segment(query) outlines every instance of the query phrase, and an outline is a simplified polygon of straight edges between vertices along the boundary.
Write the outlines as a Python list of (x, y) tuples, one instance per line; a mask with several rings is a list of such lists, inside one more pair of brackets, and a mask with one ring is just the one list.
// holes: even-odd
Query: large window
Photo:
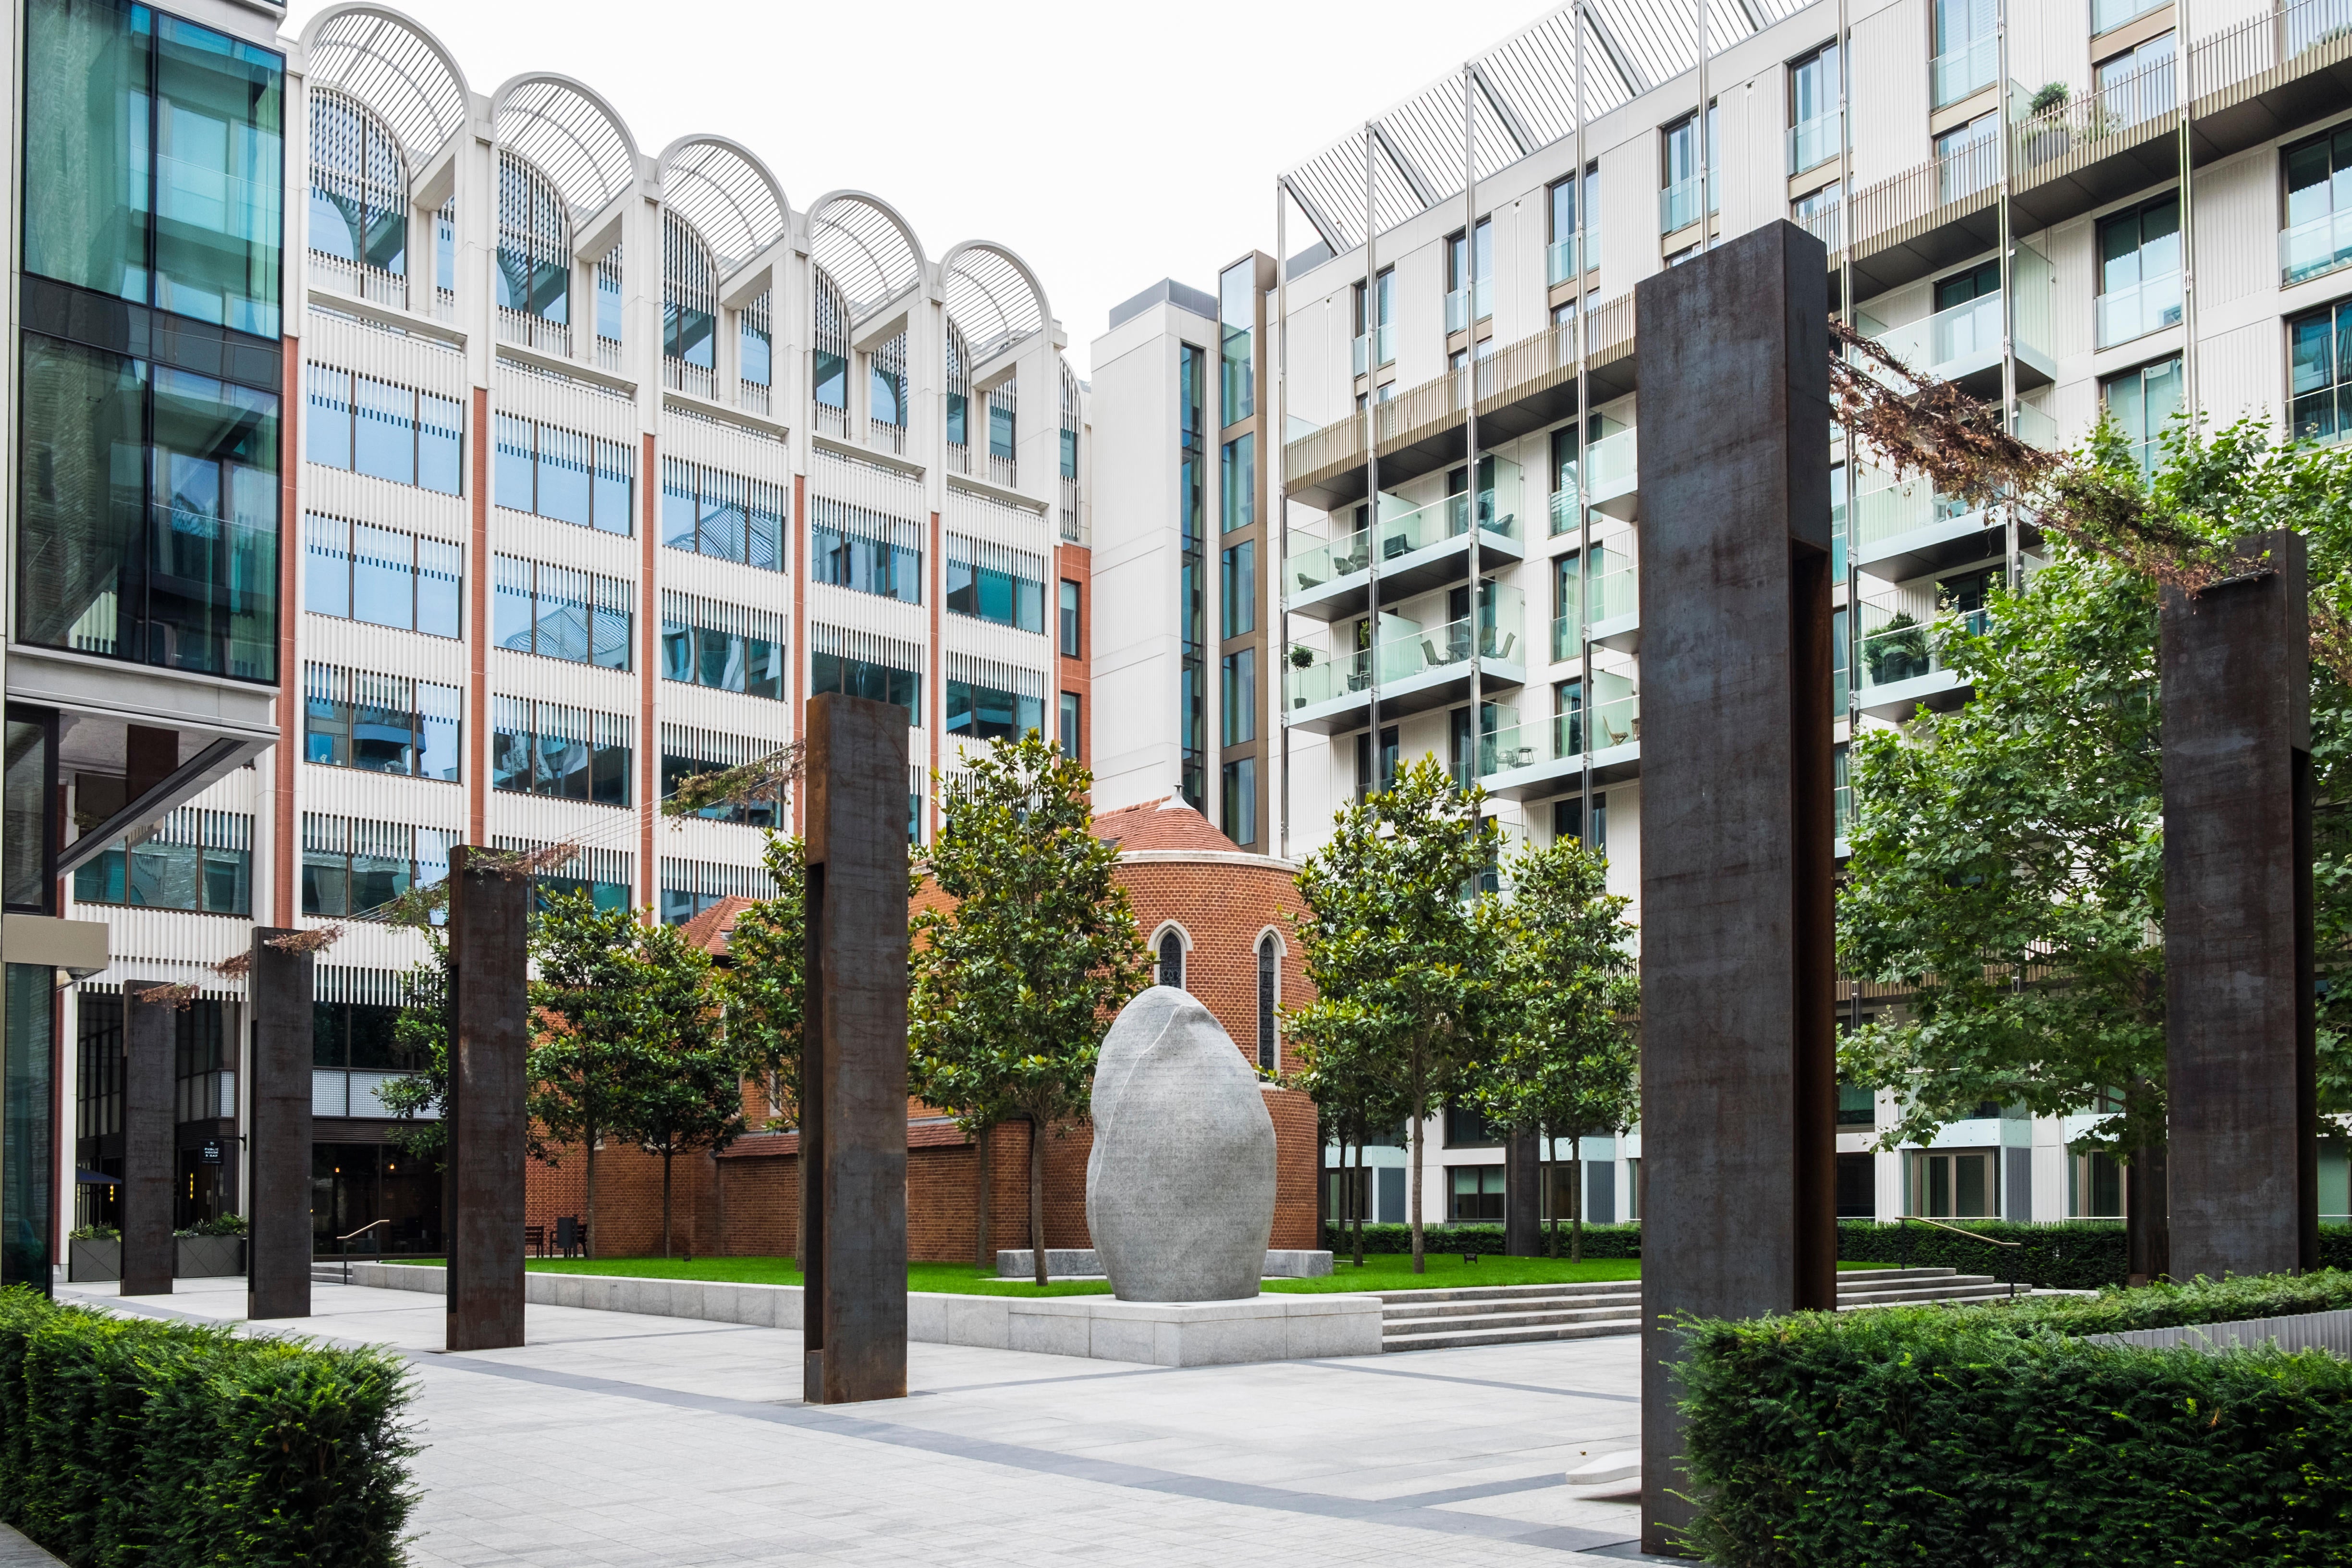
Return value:
[(496, 696), (491, 758), (493, 789), (618, 806), (629, 805), (633, 725), (629, 717), (548, 702)]
[(1599, 174), (1597, 164), (1589, 164), (1582, 182), (1581, 210), (1583, 255), (1578, 254), (1580, 207), (1579, 183), (1572, 174), (1547, 186), (1549, 233), (1547, 253), (1547, 282), (1554, 285), (1582, 275), (1597, 265), (1600, 238), (1600, 210), (1597, 205)]
[[(314, 363), (307, 366), (308, 405), (304, 435), (306, 461), (452, 495), (462, 493), (464, 406), (457, 401)], [(517, 505), (501, 495), (501, 504)]]
[[(1365, 285), (1358, 282), (1354, 289), (1354, 373), (1360, 375), (1394, 362), (1394, 268), (1381, 268), (1376, 279), (1377, 298), (1370, 298)], [(1378, 332), (1377, 353), (1367, 353), (1376, 319)]]
[(816, 645), (810, 652), (811, 695), (835, 693), (895, 703), (908, 709), (910, 726), (922, 723), (921, 674), (910, 666), (920, 663), (920, 650), (911, 647), (893, 649), (886, 654), (880, 647), (865, 653), (842, 651), (823, 646), (829, 641), (872, 641), (820, 626), (814, 628)]
[(1467, 237), (1460, 232), (1449, 237), (1445, 255), (1445, 327), (1448, 332), (1465, 331), (1474, 320), (1485, 320), (1492, 314), (1493, 237), (1491, 218), (1481, 218)]
[(1073, 692), (1061, 692), (1059, 700), (1059, 742), (1062, 754), (1074, 761), (1083, 761), (1081, 696)]
[(565, 204), (554, 183), (509, 149), (499, 150), (499, 245), (497, 255), (497, 303), (500, 308), (537, 317), (557, 325), (567, 324), (571, 258), (570, 233)]
[(868, 359), (869, 383), (868, 417), (873, 424), (903, 429), (908, 423), (908, 387), (906, 368), (907, 337), (903, 330), (874, 349)]
[(304, 665), (305, 725), (303, 760), (317, 764), (446, 781), (459, 780), (462, 730), (460, 689), (373, 670), (356, 670), (320, 662)]
[(2120, 128), (2143, 121), (2178, 107), (2175, 70), (2176, 38), (2169, 31), (2098, 63), (2095, 70), (2099, 109), (2109, 124)]
[(499, 647), (617, 670), (632, 668), (632, 586), (625, 580), (514, 556), (494, 556), (493, 636)]
[(784, 622), (782, 615), (751, 609), (697, 595), (665, 590), (663, 596), (663, 672), (665, 679), (781, 700), (786, 693)]
[(463, 550), (457, 543), (310, 512), (304, 517), (305, 608), (311, 613), (454, 639), (462, 636)]
[(1255, 267), (1254, 258), (1227, 268), (1219, 278), (1221, 342), (1221, 422), (1226, 426), (1251, 416), (1255, 411), (1255, 367), (1254, 350), (1256, 312)]
[(1255, 630), (1257, 590), (1254, 540), (1225, 548), (1221, 553), (1220, 610), (1221, 636), (1227, 638), (1248, 634)]
[(1180, 787), (1184, 800), (1196, 810), (1206, 810), (1205, 660), (1205, 483), (1208, 457), (1205, 423), (1206, 357), (1202, 349), (1184, 343), (1179, 347), (1179, 482), (1180, 561), (1178, 621), (1180, 642)]
[(1083, 657), (1081, 605), (1081, 586), (1074, 580), (1061, 580), (1059, 584), (1058, 609), (1060, 654), (1066, 658), (1077, 658)]
[(1932, 106), (1938, 109), (1956, 103), (1994, 82), (1999, 73), (1996, 0), (1932, 0)]
[(635, 451), (626, 443), (601, 438), (505, 414), (497, 415), (495, 500), (503, 508), (620, 535), (633, 534)]
[(1038, 673), (987, 660), (950, 656), (948, 672), (946, 731), (951, 736), (968, 740), (1017, 740), (1032, 730), (1044, 730), (1044, 681)]
[[(790, 510), (789, 494), (779, 486), (675, 458), (662, 459), (662, 538), (666, 547), (730, 561), (769, 571), (782, 571), (784, 526)], [(820, 499), (814, 510), (822, 520), (824, 504)]]
[(2282, 166), (2284, 187), (2285, 227), (2281, 238), (2283, 282), (2294, 284), (2352, 263), (2352, 121), (2283, 151)]
[[(308, 813), (303, 814), (302, 913), (319, 916), (361, 915), (372, 911), (418, 887), (432, 885), (446, 879), (448, 848), (463, 837), (457, 832), (370, 819)], [(314, 1050), (331, 1047), (317, 1038), (317, 1016), (314, 1012)], [(343, 1048), (352, 1044), (346, 1035)]]
[(253, 817), (248, 814), (183, 807), (169, 814), (142, 843), (110, 847), (75, 868), (73, 896), (78, 901), (238, 916), (250, 916)]
[(709, 251), (681, 216), (667, 207), (663, 212), (665, 274), (663, 353), (680, 370), (699, 375), (690, 389), (709, 393), (715, 372), (718, 315), (717, 268)]
[[(767, 829), (780, 826), (780, 801), (773, 799), (723, 800), (693, 813), (697, 817)], [(661, 762), (661, 791), (664, 800), (673, 796), (683, 784), (696, 776), (727, 772), (733, 764), (670, 752), (667, 734)]]
[(1231, 531), (1251, 526), (1256, 520), (1256, 467), (1254, 433), (1247, 433), (1223, 445), (1221, 458), (1221, 500), (1222, 531)]
[(835, 433), (841, 433), (839, 419), (845, 415), (848, 396), (848, 308), (836, 284), (821, 268), (812, 270), (814, 345), (812, 351), (812, 395), (818, 407), (835, 412)]
[(1990, 111), (1936, 138), (1935, 147), (1938, 171), (1937, 199), (1941, 202), (1953, 202), (1993, 185), (1999, 181), (2000, 133), (2000, 115)]
[(319, 1001), (313, 1004), (313, 1068), (373, 1071), (421, 1071), (430, 1065), (420, 1053), (402, 1047), (396, 1027), (401, 1008), (395, 1004)]
[(1255, 739), (1258, 710), (1256, 648), (1244, 647), (1223, 656), (1222, 700), (1221, 704), (1223, 742), (1227, 746), (1244, 744)]
[(1045, 558), (1034, 553), (950, 533), (946, 536), (947, 567), (946, 607), (949, 611), (1020, 630), (1044, 634)]
[(1506, 1217), (1505, 1168), (1501, 1165), (1452, 1166), (1450, 1175), (1450, 1205), (1447, 1218), (1454, 1222), (1500, 1221)]
[(2097, 307), (2097, 347), (2106, 348), (2182, 321), (2181, 262), (2179, 199), (2169, 195), (2110, 216), (2098, 223), (2100, 271)]
[(822, 496), (811, 499), (811, 576), (816, 582), (911, 604), (921, 603), (923, 584), (921, 528), (916, 523)]
[(1257, 815), (1256, 759), (1244, 757), (1223, 764), (1221, 783), (1223, 830), (1229, 840), (1244, 848), (1254, 846), (1258, 838)]
[[(1673, 234), (1700, 222), (1700, 154), (1696, 114), (1689, 114), (1665, 128), (1664, 132), (1660, 233)], [(1710, 216), (1719, 213), (1722, 154), (1719, 130), (1719, 105), (1709, 103), (1706, 119), (1706, 213)]]
[(2290, 426), (2294, 440), (2329, 443), (2352, 431), (2352, 300), (2329, 305), (2294, 319), (2287, 323), (2290, 363)]
[(267, 392), (27, 332), (23, 337), (17, 637), (26, 642), (134, 662), (267, 682), (277, 680), (279, 405)]
[(196, 24), (121, 0), (29, 0), (25, 8), (24, 267), (29, 272), (244, 332), (274, 339), (280, 333), (284, 57)]
[(314, 85), (310, 91), (310, 173), (309, 246), (312, 252), (399, 277), (405, 274), (407, 186), (404, 162), (396, 138), (373, 114), (356, 100), (331, 88)]
[(2106, 410), (2122, 429), (2144, 477), (2162, 460), (2162, 436), (2182, 402), (2182, 366), (2178, 356), (2103, 380), (2102, 393)]
[(1788, 173), (1798, 175), (1832, 161), (1839, 155), (1841, 142), (1839, 49), (1833, 42), (1792, 63), (1789, 68), (1789, 98)]

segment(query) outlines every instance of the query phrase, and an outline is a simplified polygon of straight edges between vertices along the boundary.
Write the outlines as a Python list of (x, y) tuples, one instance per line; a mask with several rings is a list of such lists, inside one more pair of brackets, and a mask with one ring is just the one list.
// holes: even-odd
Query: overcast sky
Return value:
[[(797, 209), (832, 187), (866, 188), (899, 207), (933, 258), (967, 237), (998, 240), (1036, 268), (1083, 374), (1110, 307), (1165, 276), (1212, 289), (1217, 268), (1250, 248), (1274, 249), (1274, 176), (1484, 47), (1554, 8), (1558, 0), (1484, 0), (1456, 6), (1419, 0), (1193, 0), (1170, 7), (1115, 0), (908, 0), (780, 5), (771, 0), (391, 0), (444, 40), (479, 93), (522, 71), (550, 70), (579, 78), (612, 102), (649, 156), (679, 134), (704, 131), (737, 138), (763, 156)], [(288, 31), (298, 34), (327, 0), (293, 0)], [(1292, 249), (1312, 240), (1294, 220)]]

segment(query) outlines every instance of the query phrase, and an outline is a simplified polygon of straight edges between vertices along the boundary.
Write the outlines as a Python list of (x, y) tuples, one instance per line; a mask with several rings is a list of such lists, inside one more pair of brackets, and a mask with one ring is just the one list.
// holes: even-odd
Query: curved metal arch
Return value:
[(844, 292), (853, 319), (914, 285), (921, 277), (923, 251), (910, 226), (892, 206), (866, 192), (844, 189), (824, 194), (809, 211), (810, 254)]
[(950, 317), (961, 324), (977, 361), (986, 361), (1010, 344), (1040, 331), (1050, 318), (1045, 295), (1032, 268), (1013, 251), (995, 242), (973, 239), (952, 247), (942, 260), (946, 307)]
[(534, 73), (511, 79), (499, 88), (492, 100), (493, 129), (499, 143), (518, 153), (547, 175), (582, 220), (602, 209), (635, 179), (639, 154), (619, 115), (596, 92), (572, 79), (551, 73)]
[(408, 153), (412, 163), (430, 156), (464, 125), (470, 92), (455, 56), (428, 29), (395, 10), (364, 1), (328, 6), (303, 32), (302, 42), (310, 82), (340, 89), (382, 116)]
[[(310, 94), (309, 136), (311, 199), (324, 198), (340, 209), (350, 229), (353, 253), (343, 259), (400, 270), (389, 258), (379, 259), (368, 255), (369, 240), (383, 217), (396, 223), (404, 253), (410, 177), (409, 160), (398, 133), (379, 111), (341, 87), (317, 83)], [(348, 116), (356, 137), (323, 133), (321, 121), (331, 116)], [(316, 216), (311, 224), (311, 249), (321, 250)], [(390, 160), (390, 169), (377, 166), (378, 153)]]
[(789, 230), (790, 207), (781, 184), (756, 154), (738, 142), (718, 135), (694, 134), (674, 140), (658, 156), (659, 181), (665, 204), (677, 211), (712, 249), (722, 272), (730, 272), (771, 246)]

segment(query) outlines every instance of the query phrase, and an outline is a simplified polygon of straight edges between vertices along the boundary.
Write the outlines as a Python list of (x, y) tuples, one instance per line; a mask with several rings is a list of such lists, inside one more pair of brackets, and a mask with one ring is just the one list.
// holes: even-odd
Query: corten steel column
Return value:
[(252, 1028), (247, 1264), (249, 1320), (310, 1316), (313, 1241), (311, 1216), (313, 954), (272, 947), (270, 940), (299, 934), (290, 930), (256, 928), (247, 982), (247, 1006)]
[(444, 1181), (447, 1259), (446, 1349), (451, 1352), (516, 1347), (524, 1343), (524, 1180), (527, 1027), (526, 945), (532, 882), (488, 859), (478, 846), (452, 849), (449, 872), (450, 1062)]
[(823, 694), (806, 702), (803, 786), (806, 807), (806, 1006), (800, 1163), (803, 1180), (804, 1401), (822, 1405), (906, 1396), (907, 1281), (906, 1138), (908, 964), (906, 785), (908, 763), (907, 711), (894, 704)]
[(175, 1260), (173, 1231), (176, 1125), (176, 1052), (178, 1011), (168, 1003), (146, 1002), (145, 994), (163, 987), (158, 984), (127, 984), (124, 989), (123, 1139), (124, 1159), (121, 1206), (121, 1295), (136, 1296), (173, 1293)]
[(1673, 1552), (1692, 1508), (1669, 1493), (1685, 1491), (1671, 1314), (1734, 1318), (1834, 1305), (1834, 1068), (1832, 1037), (1832, 831), (1827, 252), (1822, 241), (1779, 220), (1637, 285), (1635, 310), (1641, 358), (1643, 693), (1642, 853), (1643, 1060), (1643, 1546)]
[(1540, 1188), (1542, 1169), (1539, 1137), (1534, 1129), (1508, 1132), (1505, 1145), (1506, 1231), (1506, 1254), (1514, 1257), (1536, 1257), (1541, 1252)]
[(2193, 597), (2168, 588), (2160, 617), (2171, 1271), (2179, 1278), (2294, 1271), (2318, 1267), (2311, 758), (2306, 546), (2301, 535), (2286, 530), (2241, 536), (2239, 556), (2269, 570), (2225, 582)]

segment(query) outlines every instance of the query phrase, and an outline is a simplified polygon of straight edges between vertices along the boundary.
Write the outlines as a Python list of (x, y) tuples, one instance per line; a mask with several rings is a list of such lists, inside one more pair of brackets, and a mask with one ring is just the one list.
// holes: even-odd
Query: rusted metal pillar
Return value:
[(2284, 530), (2241, 536), (2235, 546), (2245, 573), (2192, 595), (2168, 588), (2159, 610), (2168, 1110), (2167, 1151), (2171, 1273), (2179, 1278), (2296, 1271), (2318, 1267), (2311, 751), (2306, 546), (2301, 535)]
[(1638, 285), (1635, 309), (1640, 353), (1643, 726), (1642, 736), (1643, 1260), (1643, 1543), (1649, 1552), (1675, 1552), (1691, 1515), (1677, 1401), (1675, 1313), (1730, 1318), (1835, 1305), (1832, 729), (1827, 253), (1822, 242), (1783, 220), (1753, 231)]
[(800, 1156), (803, 1176), (804, 1400), (814, 1405), (906, 1396), (907, 1292), (906, 1133), (908, 966), (908, 720), (903, 707), (824, 694), (808, 700), (804, 731), (807, 986)]
[(517, 1347), (524, 1342), (523, 1237), (527, 1031), (527, 925), (531, 898), (531, 880), (477, 847), (460, 847), (450, 851), (448, 937), (450, 958), (448, 1104), (443, 1109), (446, 1131), (444, 1185), (447, 1257), (446, 1347), (450, 1352)]
[(312, 1061), (313, 954), (270, 945), (273, 940), (299, 936), (294, 930), (256, 928), (247, 978), (247, 1012), (251, 1022), (247, 1271), (249, 1320), (306, 1317), (310, 1314), (311, 1226)]
[(176, 1177), (176, 1053), (179, 1011), (171, 1001), (150, 1001), (148, 996), (169, 987), (132, 983), (124, 986), (123, 1146), (120, 1293), (124, 1296), (171, 1294), (175, 1268), (174, 1184)]

